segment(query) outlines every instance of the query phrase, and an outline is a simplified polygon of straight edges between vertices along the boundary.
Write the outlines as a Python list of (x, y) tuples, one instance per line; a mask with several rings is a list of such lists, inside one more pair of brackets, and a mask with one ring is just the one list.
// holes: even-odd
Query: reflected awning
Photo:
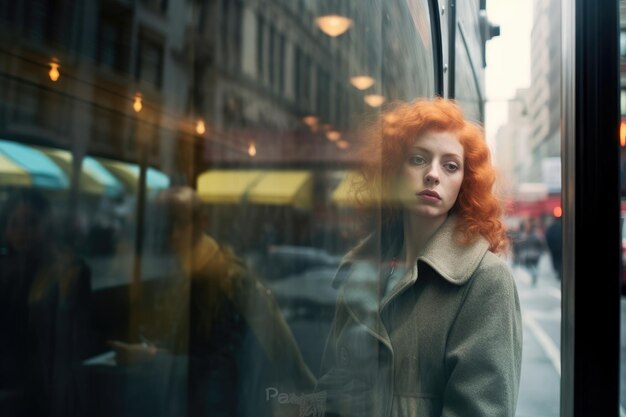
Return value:
[[(339, 206), (357, 206), (358, 204), (355, 195), (355, 182), (361, 182), (362, 178), (361, 174), (356, 171), (347, 171), (338, 186), (334, 191), (332, 195), (332, 202)], [(362, 204), (370, 203), (374, 204), (376, 200), (372, 198), (361, 202)]]
[(312, 190), (311, 172), (306, 171), (270, 171), (263, 174), (259, 181), (252, 187), (248, 195), (248, 201), (252, 203), (275, 205), (290, 205), (300, 208), (307, 208), (311, 206)]
[(250, 189), (258, 180), (263, 172), (254, 170), (250, 171), (224, 170), (213, 170), (202, 173), (198, 178), (197, 183), (197, 193), (202, 200), (209, 203), (238, 204)]
[[(126, 189), (134, 193), (138, 192), (139, 186), (139, 181), (140, 169), (139, 165), (102, 158), (97, 158), (97, 162), (101, 163), (103, 166), (122, 182)], [(146, 174), (146, 187), (148, 191), (155, 191), (168, 188), (170, 184), (170, 179), (165, 173), (148, 166)]]
[[(3, 157), (5, 167), (9, 176), (5, 181), (18, 181), (12, 185), (31, 185), (37, 187), (57, 189), (69, 189), (69, 182), (68, 178), (61, 168), (45, 154), (39, 150), (16, 142), (0, 140), (0, 153)], [(25, 183), (24, 178), (19, 179), (19, 174), (16, 167), (22, 170), (28, 175), (29, 183)]]
[(32, 183), (30, 175), (26, 171), (6, 157), (4, 154), (0, 153), (0, 186), (30, 186)]
[[(93, 157), (87, 156), (83, 159), (80, 176), (80, 190), (86, 193), (102, 195), (114, 195), (122, 193), (124, 188), (121, 182), (107, 170), (103, 167), (104, 166)], [(38, 148), (55, 162), (64, 172), (68, 178), (71, 178), (73, 156), (70, 152), (63, 150), (47, 148)]]

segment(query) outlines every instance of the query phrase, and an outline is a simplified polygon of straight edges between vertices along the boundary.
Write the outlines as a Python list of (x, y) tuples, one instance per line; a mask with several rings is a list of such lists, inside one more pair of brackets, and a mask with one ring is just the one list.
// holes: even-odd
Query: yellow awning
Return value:
[(27, 172), (1, 153), (0, 154), (0, 185), (5, 186), (30, 186), (32, 183), (31, 177)]
[(209, 203), (215, 203), (238, 204), (251, 187), (256, 183), (262, 174), (262, 171), (250, 170), (252, 171), (236, 170), (213, 170), (205, 172), (198, 177), (197, 184), (197, 193), (202, 200)]
[(273, 205), (290, 205), (301, 208), (307, 208), (311, 206), (312, 190), (311, 172), (303, 171), (269, 171), (262, 176), (249, 192), (248, 199), (251, 203), (255, 203)]

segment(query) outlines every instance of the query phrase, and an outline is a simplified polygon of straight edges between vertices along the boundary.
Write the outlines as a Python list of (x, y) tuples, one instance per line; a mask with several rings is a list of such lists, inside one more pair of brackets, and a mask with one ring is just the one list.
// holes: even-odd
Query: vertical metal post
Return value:
[(618, 132), (619, 122), (619, 10), (618, 1), (562, 0), (562, 122), (564, 258), (563, 273), (561, 417), (619, 416), (620, 293), (619, 152)]

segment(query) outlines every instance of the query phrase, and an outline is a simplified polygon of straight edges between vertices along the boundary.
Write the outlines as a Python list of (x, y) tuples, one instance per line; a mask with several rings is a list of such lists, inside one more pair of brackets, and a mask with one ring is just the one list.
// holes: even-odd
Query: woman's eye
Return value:
[(450, 172), (456, 172), (459, 168), (459, 166), (455, 163), (447, 163), (443, 166)]
[(421, 165), (425, 163), (425, 159), (423, 157), (417, 156), (413, 156), (409, 158), (409, 162), (413, 165)]

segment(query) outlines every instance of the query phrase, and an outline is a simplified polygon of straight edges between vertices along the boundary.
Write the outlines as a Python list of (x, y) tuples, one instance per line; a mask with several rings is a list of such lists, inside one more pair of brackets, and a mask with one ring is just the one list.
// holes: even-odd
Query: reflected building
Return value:
[[(387, 2), (369, 1), (366, 6), (362, 2), (254, 1), (224, 1), (199, 3), (194, 64), (195, 86), (191, 99), (196, 112), (208, 120), (210, 129), (205, 138), (205, 162), (233, 164), (269, 163), (287, 165), (302, 163), (346, 163), (355, 154), (345, 150), (356, 142), (355, 129), (369, 112), (375, 113), (384, 100), (431, 96), (434, 92), (431, 27), (428, 19), (429, 13), (423, 2), (410, 2), (411, 6), (399, 1)], [(345, 34), (335, 37), (326, 35), (315, 22), (317, 18), (331, 13), (350, 17), (352, 24)], [(254, 161), (250, 159), (249, 149), (252, 144), (255, 148)], [(352, 84), (359, 75), (365, 84)], [(336, 145), (343, 140), (344, 151)]]
[(528, 115), (531, 127), (530, 144), (532, 159), (532, 165), (524, 181), (536, 183), (543, 182), (543, 161), (547, 158), (560, 157), (560, 122), (561, 80), (560, 76), (561, 60), (560, 42), (561, 38), (561, 0), (540, 1), (536, 0), (533, 4), (533, 20), (531, 38), (531, 84), (528, 103)]
[(621, 111), (620, 138), (620, 177), (621, 197), (626, 198), (626, 0), (620, 0), (619, 4), (620, 22), (619, 52), (620, 86), (620, 107)]
[(500, 179), (502, 188), (512, 193), (529, 175), (531, 158), (530, 137), (531, 130), (529, 120), (528, 110), (529, 88), (518, 89), (513, 99), (508, 102), (508, 116), (507, 123), (500, 127), (497, 132), (495, 141), (497, 162), (501, 175)]

